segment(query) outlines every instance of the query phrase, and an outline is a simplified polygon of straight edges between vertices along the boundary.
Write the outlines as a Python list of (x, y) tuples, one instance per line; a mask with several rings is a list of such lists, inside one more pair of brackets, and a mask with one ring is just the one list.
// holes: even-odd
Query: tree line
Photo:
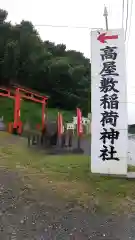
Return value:
[(31, 22), (22, 20), (21, 23), (14, 25), (7, 21), (8, 12), (7, 11), (0, 9), (0, 85), (8, 86), (9, 85), (15, 83), (38, 91), (49, 96), (49, 106), (61, 108), (68, 110), (72, 110), (78, 107), (82, 108), (86, 112), (90, 111), (90, 103), (89, 105), (90, 97), (90, 60), (81, 53), (73, 50), (66, 50), (66, 45), (62, 44), (56, 44), (48, 40), (44, 41), (40, 38), (39, 34)]

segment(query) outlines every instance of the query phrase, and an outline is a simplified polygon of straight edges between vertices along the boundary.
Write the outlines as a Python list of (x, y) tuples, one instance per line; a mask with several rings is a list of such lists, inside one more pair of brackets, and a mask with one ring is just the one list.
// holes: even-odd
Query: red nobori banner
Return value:
[(62, 114), (58, 112), (58, 121), (57, 119), (58, 127), (58, 134), (61, 135), (63, 134), (63, 119)]
[(77, 132), (78, 136), (79, 136), (83, 134), (83, 130), (82, 117), (82, 113), (80, 109), (78, 107), (77, 109)]

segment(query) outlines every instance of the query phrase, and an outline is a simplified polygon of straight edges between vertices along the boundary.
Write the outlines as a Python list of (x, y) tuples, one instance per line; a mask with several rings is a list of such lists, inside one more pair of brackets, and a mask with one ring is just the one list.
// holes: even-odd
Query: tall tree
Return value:
[(90, 90), (90, 60), (84, 57), (82, 53), (72, 50), (66, 50), (66, 46), (63, 44), (56, 44), (48, 40), (43, 42), (40, 37), (38, 33), (34, 27), (31, 22), (26, 21), (22, 21), (21, 23), (14, 25), (6, 21), (7, 15), (7, 11), (0, 9), (0, 85), (6, 85), (12, 82), (15, 82), (49, 95), (50, 97), (50, 102), (51, 106), (55, 107), (55, 106), (66, 109), (73, 109), (77, 106), (79, 106), (85, 111), (89, 111), (88, 106), (88, 97)]

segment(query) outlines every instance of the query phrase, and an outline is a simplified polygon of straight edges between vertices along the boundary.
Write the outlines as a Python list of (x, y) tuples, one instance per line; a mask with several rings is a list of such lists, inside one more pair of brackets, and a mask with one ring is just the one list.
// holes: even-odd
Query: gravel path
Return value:
[[(27, 181), (23, 181), (23, 178), (16, 172), (0, 169), (0, 240), (86, 240), (90, 239), (95, 240), (135, 240), (135, 215), (123, 216), (106, 216), (97, 214), (93, 215), (85, 210), (76, 208), (73, 203), (64, 202), (54, 196), (54, 192), (48, 191), (48, 189), (41, 193), (42, 192), (33, 189), (30, 185), (26, 185)], [(12, 137), (8, 139), (9, 143), (16, 142), (16, 137)], [(2, 146), (7, 144), (6, 138), (1, 141)], [(89, 149), (89, 140), (87, 146), (86, 153)]]
[(86, 211), (79, 209), (75, 208), (71, 203), (64, 203), (59, 199), (55, 199), (55, 196), (50, 192), (39, 193), (36, 191), (25, 185), (20, 176), (16, 172), (8, 171), (1, 169), (0, 172), (0, 239), (3, 240), (73, 240), (86, 240), (90, 239), (97, 240), (129, 240), (127, 239), (135, 240), (135, 216), (121, 216), (117, 217), (111, 216), (96, 215), (94, 216)]

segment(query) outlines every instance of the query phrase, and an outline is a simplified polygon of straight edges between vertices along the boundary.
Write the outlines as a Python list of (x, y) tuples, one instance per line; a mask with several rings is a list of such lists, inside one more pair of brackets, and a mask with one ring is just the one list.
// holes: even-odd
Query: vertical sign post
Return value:
[(77, 108), (77, 136), (78, 134), (77, 148), (80, 149), (81, 147), (81, 137), (83, 133), (83, 129), (82, 118), (82, 113), (80, 109), (81, 108)]
[(91, 169), (92, 173), (111, 174), (126, 175), (127, 173), (128, 135), (127, 103), (126, 76), (125, 55), (124, 36), (124, 32), (121, 28), (116, 30), (102, 31), (100, 32), (96, 31), (92, 31), (91, 36), (91, 50), (92, 58), (91, 60), (92, 84), (91, 88), (92, 92), (92, 96), (91, 100), (92, 108), (92, 119), (91, 130), (92, 134), (91, 145)]
[(78, 107), (77, 110), (77, 135), (80, 136), (82, 135), (83, 131), (82, 117), (82, 113), (80, 109)]
[(63, 133), (63, 118), (61, 113), (59, 111), (58, 113), (58, 117), (57, 121), (58, 127), (58, 134), (60, 137)]
[(63, 138), (62, 137), (64, 132), (63, 125), (63, 118), (61, 113), (59, 112), (58, 111), (57, 122), (58, 136), (58, 145), (60, 146), (64, 144), (62, 144)]

